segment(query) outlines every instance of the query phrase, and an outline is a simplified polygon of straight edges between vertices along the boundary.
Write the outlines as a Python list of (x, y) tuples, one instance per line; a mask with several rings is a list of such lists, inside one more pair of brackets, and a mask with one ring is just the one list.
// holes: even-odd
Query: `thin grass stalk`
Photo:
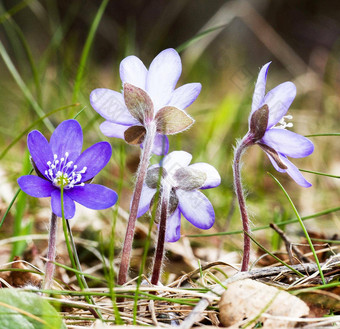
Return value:
[(128, 274), (128, 270), (131, 256), (132, 246), (137, 216), (138, 211), (139, 203), (141, 196), (142, 189), (145, 179), (153, 145), (156, 134), (156, 126), (154, 122), (151, 122), (146, 128), (146, 133), (140, 161), (139, 167), (137, 171), (137, 180), (132, 199), (130, 214), (129, 216), (127, 229), (122, 252), (121, 261), (118, 277), (118, 284), (122, 285), (126, 283)]

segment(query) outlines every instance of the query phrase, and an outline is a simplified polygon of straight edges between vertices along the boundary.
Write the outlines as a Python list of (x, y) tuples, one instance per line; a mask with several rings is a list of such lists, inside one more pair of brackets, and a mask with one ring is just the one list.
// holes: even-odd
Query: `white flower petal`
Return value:
[(151, 201), (156, 192), (156, 189), (152, 189), (150, 188), (145, 184), (144, 183), (142, 190), (142, 192), (139, 204), (137, 215), (137, 217), (141, 217), (144, 214), (149, 210)]
[(185, 218), (192, 224), (198, 228), (203, 229), (207, 229), (211, 228), (214, 223), (215, 219), (215, 215), (214, 210), (209, 200), (204, 194), (199, 191), (191, 191), (177, 190), (176, 192), (179, 202), (179, 208)]
[(269, 91), (265, 96), (262, 105), (267, 104), (269, 108), (268, 129), (277, 124), (286, 113), (288, 110), (296, 95), (296, 89), (295, 84), (289, 81), (281, 84)]
[(176, 89), (175, 89), (169, 102), (169, 105), (183, 110), (194, 102), (198, 96), (200, 92), (202, 87), (200, 83), (188, 83)]
[(165, 240), (168, 242), (174, 242), (178, 241), (180, 237), (181, 219), (181, 213), (178, 207), (177, 207), (173, 214), (172, 214), (168, 217), (167, 222)]
[(179, 78), (181, 74), (182, 67), (180, 58), (176, 50), (172, 49), (166, 49), (156, 56), (150, 65), (148, 75), (147, 74), (146, 90), (152, 99), (154, 104), (155, 110), (159, 109), (167, 105), (171, 98), (176, 85)]
[(269, 63), (265, 64), (261, 69), (258, 76), (255, 88), (253, 95), (252, 106), (251, 113), (249, 118), (251, 118), (252, 114), (258, 109), (259, 109), (262, 104), (265, 94), (267, 75), (269, 66), (271, 63), (270, 61)]
[(163, 158), (163, 162), (162, 164), (165, 169), (170, 179), (173, 174), (175, 173), (177, 169), (184, 167), (186, 167), (190, 164), (192, 157), (193, 156), (189, 153), (184, 151), (173, 151)]
[(139, 124), (135, 117), (134, 119), (126, 107), (124, 100), (123, 95), (115, 91), (109, 89), (103, 88), (99, 88), (92, 91), (90, 95), (90, 102), (95, 111), (99, 113), (102, 117), (109, 121), (120, 124), (131, 125)]
[(100, 125), (100, 129), (103, 134), (108, 137), (115, 137), (117, 138), (124, 139), (124, 133), (130, 126), (121, 125), (119, 124), (113, 123), (109, 121), (105, 121)]
[(197, 163), (190, 165), (189, 168), (197, 170), (206, 174), (207, 177), (205, 181), (203, 186), (199, 188), (201, 189), (207, 189), (211, 188), (216, 187), (221, 184), (221, 178), (218, 172), (214, 167), (209, 164), (205, 163)]
[(145, 90), (146, 84), (146, 80), (148, 71), (143, 63), (138, 57), (134, 56), (129, 56), (127, 57), (121, 61), (120, 66), (120, 76), (123, 83), (128, 83)]

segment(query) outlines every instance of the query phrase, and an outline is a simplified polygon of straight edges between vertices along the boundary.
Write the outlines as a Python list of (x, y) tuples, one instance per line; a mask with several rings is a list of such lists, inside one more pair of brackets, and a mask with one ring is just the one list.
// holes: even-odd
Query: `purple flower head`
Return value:
[(29, 151), (36, 171), (38, 176), (29, 175), (18, 178), (18, 184), (23, 191), (33, 197), (51, 197), (51, 202), (52, 210), (58, 217), (62, 217), (61, 204), (61, 187), (63, 187), (64, 214), (66, 219), (71, 219), (75, 213), (75, 201), (88, 208), (97, 210), (109, 208), (115, 204), (118, 198), (117, 193), (110, 189), (101, 185), (93, 184), (86, 184), (90, 181), (103, 169), (110, 159), (112, 152), (110, 144), (106, 142), (100, 142), (93, 145), (81, 153), (83, 141), (82, 129), (79, 123), (75, 120), (68, 120), (61, 123), (54, 131), (49, 142), (46, 139), (39, 131), (35, 130), (29, 133), (27, 142)]
[(250, 142), (259, 145), (265, 152), (276, 170), (289, 175), (294, 179), (296, 183), (304, 187), (310, 187), (311, 185), (303, 176), (295, 165), (290, 162), (287, 157), (298, 158), (306, 157), (312, 153), (314, 149), (313, 143), (305, 137), (286, 129), (293, 126), (292, 122), (286, 123), (286, 119), (291, 120), (292, 116), (286, 114), (290, 106), (296, 95), (296, 86), (291, 82), (285, 82), (270, 90), (267, 94), (265, 93), (267, 74), (270, 62), (263, 66), (259, 73), (253, 97), (252, 108), (249, 119), (249, 131), (245, 138)]
[(128, 56), (120, 63), (120, 75), (123, 85), (122, 93), (103, 88), (96, 89), (91, 92), (90, 101), (93, 108), (106, 120), (99, 126), (105, 136), (124, 139), (131, 144), (142, 144), (149, 124), (155, 121), (157, 133), (152, 152), (158, 155), (167, 154), (169, 147), (168, 139), (165, 135), (178, 133), (190, 127), (195, 121), (183, 110), (194, 102), (201, 90), (201, 83), (189, 83), (175, 89), (182, 70), (181, 60), (175, 49), (166, 49), (156, 56), (147, 70), (142, 61), (137, 56)]
[(138, 213), (138, 217), (142, 216), (149, 209), (157, 190), (157, 185), (159, 181), (160, 170), (162, 171), (161, 186), (161, 191), (164, 186), (170, 190), (170, 197), (168, 211), (169, 211), (166, 232), (166, 241), (171, 242), (177, 241), (180, 237), (181, 213), (191, 223), (195, 226), (201, 229), (210, 229), (214, 223), (215, 217), (214, 210), (209, 200), (199, 189), (207, 189), (217, 187), (221, 181), (220, 175), (214, 167), (206, 163), (198, 163), (190, 165), (192, 157), (189, 153), (182, 151), (173, 151), (162, 159), (162, 170), (159, 164), (150, 167), (148, 171), (147, 176), (142, 192)]

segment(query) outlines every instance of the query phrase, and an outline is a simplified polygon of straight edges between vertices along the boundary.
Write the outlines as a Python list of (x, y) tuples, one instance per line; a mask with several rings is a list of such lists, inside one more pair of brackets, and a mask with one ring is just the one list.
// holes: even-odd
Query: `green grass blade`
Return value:
[(274, 180), (279, 186), (287, 198), (297, 218), (306, 238), (310, 247), (316, 262), (323, 284), (326, 284), (322, 270), (316, 253), (312, 242), (310, 238), (306, 228), (294, 204), (290, 197), (280, 182), (270, 173), (268, 173)]
[[(23, 80), (15, 67), (6, 50), (1, 41), (0, 42), (0, 55), (5, 63), (12, 76), (19, 87), (23, 93), (25, 97), (34, 110), (40, 119), (46, 115), (42, 109), (36, 101), (33, 96), (31, 92)], [(51, 133), (52, 131), (53, 133), (54, 127), (48, 118), (45, 117), (43, 120), (44, 123)]]
[[(206, 237), (221, 236), (228, 235), (243, 234), (243, 230), (236, 230), (234, 231), (222, 232), (207, 234), (198, 234), (184, 235), (187, 237)], [(307, 219), (312, 219), (325, 215), (338, 211), (340, 211), (340, 207), (334, 207), (314, 214), (302, 217), (301, 218), (302, 221), (309, 220)], [(288, 224), (291, 224), (299, 222), (299, 218), (296, 218), (292, 219), (275, 223), (276, 225), (280, 227), (284, 226)], [(268, 225), (264, 225), (255, 228), (251, 230), (253, 232), (262, 230), (270, 228), (270, 226)]]
[(109, 0), (103, 0), (97, 12), (90, 28), (90, 30), (85, 43), (80, 60), (74, 86), (72, 99), (76, 102), (78, 98), (81, 84), (86, 64), (89, 54), (94, 38), (96, 32)]
[(14, 15), (20, 11), (28, 6), (33, 0), (23, 0), (17, 4), (10, 9), (5, 13), (0, 16), (0, 24), (9, 19)]
[(330, 174), (319, 172), (302, 169), (298, 169), (302, 172), (310, 173), (313, 174), (322, 176), (326, 176), (327, 177), (339, 179), (340, 177), (340, 176)]
[(315, 137), (330, 136), (340, 136), (340, 133), (322, 133), (318, 134), (315, 134), (305, 135), (305, 137)]
[(20, 134), (4, 149), (0, 155), (0, 160), (4, 157), (11, 148), (25, 135), (36, 125), (42, 121), (49, 116), (60, 111), (78, 106), (80, 105), (78, 104), (71, 104), (73, 105), (69, 105), (58, 108), (49, 112), (42, 117), (36, 120), (30, 125)]
[(246, 232), (244, 232), (245, 234), (249, 236), (249, 237), (255, 244), (269, 255), (275, 259), (276, 261), (280, 262), (280, 263), (288, 268), (299, 276), (302, 277), (304, 277), (304, 275), (300, 272), (292, 267), (288, 264), (276, 256), (267, 249), (253, 238), (251, 235)]

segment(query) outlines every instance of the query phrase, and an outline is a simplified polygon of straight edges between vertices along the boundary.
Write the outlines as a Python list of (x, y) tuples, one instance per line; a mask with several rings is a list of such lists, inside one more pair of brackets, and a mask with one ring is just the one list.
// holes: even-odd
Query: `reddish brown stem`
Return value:
[(48, 246), (47, 261), (45, 269), (45, 276), (43, 284), (43, 289), (48, 290), (50, 289), (53, 279), (54, 272), (55, 268), (55, 264), (54, 264), (56, 256), (56, 251), (57, 229), (57, 215), (52, 212), (50, 223), (49, 235)]
[(242, 186), (240, 169), (241, 163), (241, 159), (242, 155), (246, 148), (253, 144), (252, 140), (247, 135), (241, 142), (237, 148), (236, 147), (233, 165), (234, 185), (235, 192), (238, 200), (241, 216), (243, 227), (243, 231), (247, 233), (244, 236), (243, 259), (242, 260), (241, 271), (248, 271), (249, 262), (250, 254), (250, 239), (248, 235), (246, 235), (251, 233), (250, 232), (249, 220), (246, 208), (245, 200)]
[(146, 134), (144, 142), (144, 146), (142, 150), (141, 158), (139, 166), (137, 173), (137, 179), (133, 195), (130, 213), (122, 252), (121, 261), (118, 277), (118, 284), (121, 285), (125, 284), (127, 280), (129, 265), (131, 256), (132, 246), (137, 216), (140, 199), (143, 185), (146, 175), (149, 163), (149, 160), (154, 142), (155, 137), (156, 133), (156, 127), (154, 122), (151, 122), (146, 130)]

